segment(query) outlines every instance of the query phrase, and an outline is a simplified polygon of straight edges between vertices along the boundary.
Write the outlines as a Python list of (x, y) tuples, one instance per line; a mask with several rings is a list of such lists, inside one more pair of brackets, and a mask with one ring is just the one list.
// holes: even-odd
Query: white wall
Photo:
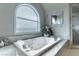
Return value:
[(74, 30), (79, 30), (79, 12), (75, 13), (73, 13), (72, 21), (72, 25)]
[(54, 28), (56, 32), (55, 33), (56, 35), (61, 37), (65, 39), (69, 39), (70, 38), (69, 27), (69, 4), (65, 3), (42, 3), (42, 4), (44, 8), (46, 13), (45, 12), (46, 16), (46, 25), (47, 23), (50, 27), (51, 25), (51, 15), (56, 14), (60, 14), (63, 9), (64, 13), (64, 22), (63, 23), (65, 24), (61, 25), (53, 26), (53, 28)]
[(16, 4), (0, 4), (0, 35), (2, 35), (13, 34), (13, 26), (14, 16), (14, 12)]
[[(0, 3), (0, 36), (5, 35), (3, 36), (8, 35), (13, 35), (14, 33), (14, 28), (15, 22), (14, 24), (15, 16), (15, 12), (16, 6), (19, 4), (13, 3)], [(39, 4), (31, 4), (38, 10), (42, 24), (41, 26), (45, 25), (44, 24), (43, 21), (44, 23), (44, 14), (42, 6)], [(33, 36), (33, 35), (32, 34), (32, 36)]]

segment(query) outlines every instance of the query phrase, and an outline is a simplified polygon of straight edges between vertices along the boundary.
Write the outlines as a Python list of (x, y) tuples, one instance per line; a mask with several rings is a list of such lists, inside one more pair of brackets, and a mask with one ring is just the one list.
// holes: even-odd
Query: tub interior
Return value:
[(39, 38), (35, 38), (22, 41), (24, 42), (24, 46), (28, 49), (26, 50), (30, 49), (33, 50), (37, 50), (47, 45), (48, 44), (50, 44), (54, 42), (55, 41), (54, 38), (41, 37), (37, 37)]
[(30, 53), (34, 54), (34, 53), (42, 50), (43, 47), (43, 50), (45, 46), (50, 45), (53, 43), (55, 43), (57, 41), (53, 38), (55, 37), (37, 37), (39, 38), (35, 38), (26, 40), (20, 40), (15, 43), (15, 45), (19, 47), (19, 49), (24, 51), (24, 53), (27, 52), (27, 54), (32, 54)]

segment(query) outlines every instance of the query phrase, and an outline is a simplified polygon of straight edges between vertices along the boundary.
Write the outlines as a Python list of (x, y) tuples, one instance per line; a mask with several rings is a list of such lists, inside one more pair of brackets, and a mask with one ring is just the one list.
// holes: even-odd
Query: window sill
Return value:
[(37, 34), (41, 34), (41, 32), (34, 32), (30, 33), (26, 32), (21, 32), (23, 33), (16, 33), (14, 34), (18, 36), (19, 35), (28, 35)]

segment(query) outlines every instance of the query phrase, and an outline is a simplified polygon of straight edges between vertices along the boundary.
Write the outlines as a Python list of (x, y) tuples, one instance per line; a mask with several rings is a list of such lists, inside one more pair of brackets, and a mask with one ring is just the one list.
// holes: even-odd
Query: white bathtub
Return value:
[[(61, 40), (60, 38), (56, 38), (58, 39), (56, 40), (52, 37), (37, 37), (39, 38), (35, 38), (22, 41), (20, 40), (14, 43), (14, 44), (16, 47), (18, 51), (19, 55), (24, 55), (22, 56), (26, 55), (28, 56), (41, 55), (45, 50), (49, 50), (47, 49), (51, 47)], [(27, 46), (27, 48), (25, 48), (24, 50), (23, 45)]]

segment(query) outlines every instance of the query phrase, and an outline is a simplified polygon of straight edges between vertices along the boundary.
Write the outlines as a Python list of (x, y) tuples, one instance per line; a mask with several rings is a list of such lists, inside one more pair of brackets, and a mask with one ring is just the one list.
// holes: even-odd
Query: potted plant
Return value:
[(54, 35), (53, 31), (51, 27), (46, 26), (42, 28), (42, 35), (45, 36), (49, 37), (53, 35)]

